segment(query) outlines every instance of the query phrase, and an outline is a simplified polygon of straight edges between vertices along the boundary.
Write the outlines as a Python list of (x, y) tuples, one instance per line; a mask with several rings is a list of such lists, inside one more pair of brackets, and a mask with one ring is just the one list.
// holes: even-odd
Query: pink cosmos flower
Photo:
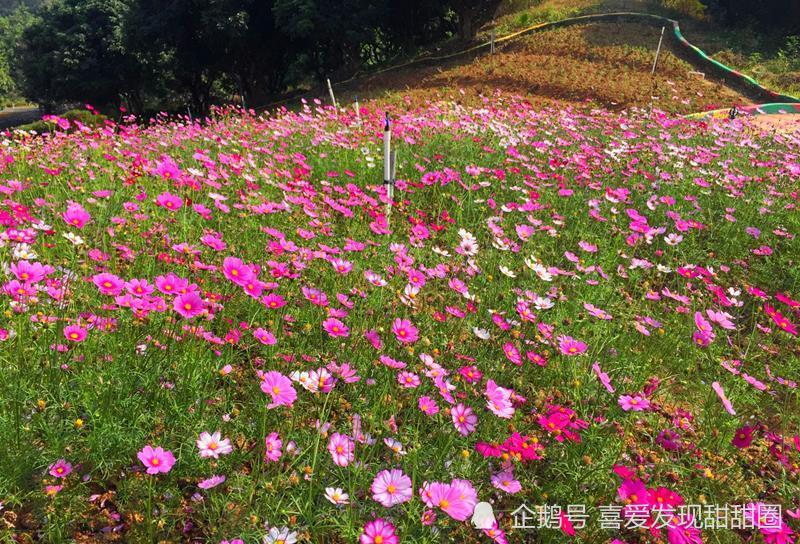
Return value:
[(379, 518), (369, 522), (365, 525), (363, 533), (359, 536), (359, 544), (399, 544), (399, 540), (394, 525), (381, 518)]
[(218, 459), (220, 455), (226, 455), (232, 452), (233, 448), (229, 439), (223, 439), (220, 432), (218, 431), (212, 434), (205, 432), (201, 433), (196, 443), (197, 446), (200, 451), (200, 456), (204, 458), (211, 457), (215, 459)]
[(282, 455), (282, 441), (277, 432), (271, 432), (265, 439), (265, 457), (267, 461), (275, 462), (279, 460)]
[(477, 503), (477, 494), (469, 481), (456, 479), (450, 485), (438, 482), (429, 483), (425, 482), (420, 492), (420, 496), (428, 506), (436, 506), (457, 521), (465, 521), (473, 512)]
[(277, 343), (276, 337), (269, 331), (263, 328), (258, 328), (253, 331), (253, 336), (260, 342), (265, 345), (273, 345)]
[(205, 490), (213, 488), (220, 485), (226, 481), (226, 476), (222, 475), (215, 475), (203, 480), (198, 483), (198, 487)]
[(157, 195), (155, 202), (157, 206), (163, 207), (167, 209), (172, 211), (180, 209), (183, 205), (183, 201), (180, 196), (173, 195), (169, 192), (165, 192)]
[(611, 383), (609, 375), (600, 368), (599, 362), (596, 361), (593, 365), (592, 368), (593, 371), (598, 378), (601, 383), (604, 387), (609, 393), (614, 393), (615, 390)]
[(413, 492), (411, 479), (398, 469), (380, 471), (376, 476), (371, 487), (372, 496), (375, 501), (388, 508), (396, 504), (400, 504), (411, 500)]
[(87, 330), (84, 328), (77, 325), (69, 325), (63, 329), (63, 333), (66, 339), (73, 342), (80, 342), (84, 340), (87, 336)]
[(423, 396), (418, 399), (418, 406), (420, 410), (428, 416), (432, 416), (439, 412), (439, 408), (436, 402), (431, 397), (427, 396)]
[(451, 409), (452, 420), (457, 431), (464, 436), (471, 434), (476, 429), (477, 425), (478, 419), (474, 412), (471, 408), (460, 403)]
[(575, 356), (583, 354), (588, 349), (586, 344), (571, 337), (561, 335), (558, 339), (559, 350), (563, 355), (570, 356)]
[(189, 292), (191, 293), (182, 294), (176, 297), (173, 303), (173, 309), (184, 318), (190, 319), (201, 314), (206, 308), (205, 303), (201, 297), (195, 292)]
[(646, 397), (640, 394), (634, 395), (621, 395), (619, 398), (619, 404), (624, 411), (644, 411), (650, 408), (650, 402)]
[(21, 260), (10, 265), (10, 270), (19, 281), (31, 283), (32, 284), (37, 283), (44, 279), (48, 274), (52, 272), (52, 267), (41, 265), (43, 264), (37, 262), (31, 263), (25, 260)]
[(92, 219), (90, 215), (80, 204), (72, 203), (67, 208), (67, 209), (62, 215), (63, 220), (69, 225), (81, 229)]
[(731, 415), (735, 417), (736, 413), (730, 401), (727, 397), (722, 387), (719, 382), (712, 382), (712, 388), (715, 392), (719, 398), (722, 403), (724, 408)]
[(49, 468), (49, 474), (54, 477), (59, 478), (66, 478), (72, 471), (72, 465), (63, 459), (59, 459), (53, 464)]
[(408, 320), (396, 318), (393, 324), (392, 329), (398, 341), (405, 343), (413, 343), (417, 341), (419, 337), (417, 328)]
[(349, 337), (349, 329), (343, 322), (338, 319), (334, 318), (329, 318), (324, 321), (322, 325), (324, 330), (332, 337)]
[(253, 279), (255, 275), (254, 274), (251, 267), (245, 264), (239, 259), (235, 257), (226, 257), (223, 262), (223, 266), (222, 268), (224, 276), (230, 281), (238, 285), (243, 286)]
[(519, 481), (515, 479), (511, 469), (491, 475), (491, 484), (496, 488), (504, 491), (510, 494), (514, 494), (521, 491), (522, 487)]
[(404, 388), (414, 389), (418, 387), (421, 382), (419, 376), (411, 372), (404, 371), (398, 374), (397, 379), (398, 383)]
[(286, 406), (291, 407), (297, 397), (296, 391), (293, 387), (290, 379), (277, 371), (269, 371), (262, 376), (261, 387), (262, 391), (272, 397), (272, 401), (268, 406), (269, 410), (278, 406)]
[(160, 473), (168, 473), (175, 463), (175, 458), (171, 452), (160, 447), (154, 448), (147, 444), (137, 455), (138, 458), (147, 469), (147, 473), (152, 475)]
[(327, 448), (332, 457), (333, 461), (337, 466), (346, 467), (354, 460), (354, 444), (352, 440), (346, 436), (338, 433), (333, 433), (330, 437), (328, 443)]
[(485, 394), (487, 401), (487, 407), (497, 416), (505, 419), (509, 419), (514, 415), (515, 411), (511, 399), (513, 391), (500, 387), (492, 380), (488, 380), (486, 387)]
[(95, 275), (92, 279), (93, 283), (97, 286), (101, 293), (105, 295), (115, 296), (120, 294), (124, 288), (125, 282), (116, 275), (108, 273), (102, 273)]

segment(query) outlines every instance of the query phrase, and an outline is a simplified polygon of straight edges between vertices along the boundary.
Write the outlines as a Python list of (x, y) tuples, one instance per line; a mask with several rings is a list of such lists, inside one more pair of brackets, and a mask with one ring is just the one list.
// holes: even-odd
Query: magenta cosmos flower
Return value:
[(183, 200), (178, 196), (172, 194), (168, 192), (165, 192), (158, 195), (155, 200), (157, 206), (163, 207), (169, 210), (175, 210), (180, 209), (183, 205)]
[(138, 458), (147, 469), (147, 473), (152, 474), (165, 473), (169, 472), (175, 463), (175, 459), (172, 453), (160, 447), (154, 448), (147, 444), (137, 455)]
[(63, 459), (59, 459), (53, 464), (49, 468), (49, 474), (54, 477), (59, 478), (66, 478), (72, 471), (72, 465)]
[(260, 342), (265, 345), (273, 345), (277, 343), (277, 340), (274, 334), (267, 330), (263, 328), (258, 328), (253, 331), (253, 336)]
[(90, 221), (91, 217), (90, 214), (79, 204), (73, 203), (68, 206), (66, 211), (62, 215), (63, 220), (69, 225), (81, 229)]
[(394, 320), (392, 329), (398, 341), (405, 343), (413, 343), (417, 341), (419, 337), (417, 328), (408, 320), (398, 318)]
[(296, 390), (293, 388), (291, 380), (287, 377), (276, 371), (271, 371), (264, 374), (262, 378), (261, 387), (262, 391), (272, 397), (272, 402), (267, 407), (271, 409), (282, 405), (291, 407), (297, 397)]
[(201, 297), (195, 292), (189, 292), (191, 293), (182, 294), (175, 298), (173, 305), (174, 310), (183, 317), (188, 319), (196, 316), (202, 313), (205, 309), (205, 303)]
[(352, 440), (346, 436), (338, 433), (335, 433), (330, 436), (328, 443), (327, 448), (335, 464), (342, 467), (348, 466), (354, 459), (354, 444)]
[(324, 321), (322, 325), (324, 330), (332, 337), (349, 337), (349, 329), (343, 322), (338, 319), (334, 318), (329, 318)]
[(390, 470), (384, 470), (377, 474), (372, 484), (371, 489), (373, 499), (377, 502), (388, 508), (394, 505), (406, 502), (411, 499), (413, 492), (411, 479), (399, 469), (394, 469)]
[(478, 419), (474, 412), (471, 408), (459, 403), (458, 405), (451, 409), (451, 414), (454, 425), (457, 431), (464, 436), (471, 434), (476, 428)]
[(564, 355), (569, 356), (576, 356), (584, 353), (587, 349), (587, 345), (584, 343), (569, 336), (560, 336), (558, 339), (560, 352)]
[(96, 275), (92, 279), (93, 283), (97, 286), (101, 293), (105, 295), (115, 296), (121, 293), (124, 287), (125, 283), (121, 278), (113, 274), (107, 273), (101, 273)]
[(367, 523), (364, 528), (364, 532), (360, 535), (359, 544), (398, 544), (399, 540), (394, 525), (381, 518), (379, 518)]
[(64, 328), (63, 332), (66, 339), (73, 342), (80, 342), (84, 340), (87, 336), (87, 330), (77, 325), (70, 325)]

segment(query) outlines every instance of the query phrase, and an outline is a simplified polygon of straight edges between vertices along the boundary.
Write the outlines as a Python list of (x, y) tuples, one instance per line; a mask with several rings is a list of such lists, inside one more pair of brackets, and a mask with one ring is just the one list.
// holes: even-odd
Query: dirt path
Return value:
[(19, 125), (37, 121), (40, 117), (39, 108), (27, 106), (20, 107), (8, 108), (0, 111), (0, 130), (4, 130), (8, 128), (12, 128)]

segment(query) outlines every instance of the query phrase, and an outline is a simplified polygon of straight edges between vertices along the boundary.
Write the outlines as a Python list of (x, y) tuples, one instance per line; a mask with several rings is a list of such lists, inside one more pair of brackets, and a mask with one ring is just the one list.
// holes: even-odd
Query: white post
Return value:
[(187, 111), (190, 123), (190, 124), (193, 123), (192, 112), (191, 114), (191, 109), (188, 105), (187, 107)]
[(490, 52), (491, 54), (495, 54), (495, 48), (496, 32), (494, 28), (491, 31), (491, 43)]
[(357, 122), (360, 126), (361, 123), (360, 108), (358, 97), (356, 95), (355, 100), (355, 110)]
[(385, 116), (384, 137), (384, 184), (386, 188), (387, 198), (387, 217), (390, 215), (392, 203), (393, 189), (392, 166), (391, 145), (391, 130), (389, 113), (387, 112)]
[(334, 108), (338, 110), (338, 108), (333, 90), (331, 82), (329, 78), (327, 78), (327, 84), (332, 104)]
[(662, 26), (661, 34), (660, 37), (655, 58), (652, 69), (651, 74), (652, 76), (653, 74), (654, 76), (657, 65), (659, 58), (661, 48), (665, 30), (665, 26)]

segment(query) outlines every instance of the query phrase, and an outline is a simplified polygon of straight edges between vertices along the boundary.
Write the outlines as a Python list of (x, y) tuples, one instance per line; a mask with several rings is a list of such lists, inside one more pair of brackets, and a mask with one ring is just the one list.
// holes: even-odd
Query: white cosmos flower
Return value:
[(541, 263), (535, 263), (532, 269), (542, 281), (548, 282), (552, 281), (553, 277)]
[(551, 308), (554, 306), (554, 302), (550, 299), (546, 297), (539, 297), (537, 296), (534, 300), (534, 304), (537, 310), (546, 310)]
[(286, 527), (278, 528), (273, 526), (263, 540), (264, 544), (296, 544), (297, 540), (297, 532), (291, 531)]
[(70, 241), (73, 245), (78, 246), (85, 244), (83, 238), (76, 234), (71, 232), (67, 233), (63, 234), (64, 238), (65, 238)]
[(488, 330), (479, 328), (477, 327), (473, 327), (473, 333), (479, 338), (483, 340), (488, 340), (490, 337), (490, 333)]
[(342, 488), (327, 487), (325, 490), (325, 498), (332, 503), (336, 505), (344, 505), (349, 503), (349, 495), (343, 492)]
[(13, 253), (13, 257), (17, 260), (33, 260), (37, 259), (37, 255), (31, 248), (28, 244), (21, 243), (14, 247)]
[(384, 442), (386, 446), (399, 455), (406, 455), (407, 452), (404, 449), (402, 443), (395, 439), (391, 438), (384, 438)]
[(512, 278), (516, 278), (517, 274), (513, 271), (507, 267), (501, 265), (499, 268), (500, 272), (506, 276)]

